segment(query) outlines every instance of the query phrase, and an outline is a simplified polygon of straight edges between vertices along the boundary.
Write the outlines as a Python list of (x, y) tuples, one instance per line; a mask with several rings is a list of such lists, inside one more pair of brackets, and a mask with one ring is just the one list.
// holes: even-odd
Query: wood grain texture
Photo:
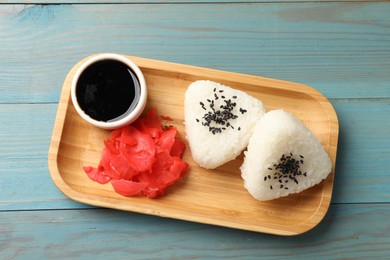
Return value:
[[(244, 188), (239, 168), (242, 163), (242, 156), (214, 170), (207, 170), (200, 167), (194, 162), (188, 148), (182, 159), (190, 164), (190, 169), (185, 178), (176, 184), (161, 198), (154, 200), (136, 197), (126, 198), (115, 193), (110, 185), (100, 185), (91, 181), (82, 170), (83, 166), (100, 164), (103, 141), (108, 138), (109, 131), (99, 129), (85, 122), (75, 111), (70, 98), (71, 83), (77, 69), (91, 57), (87, 57), (74, 66), (65, 79), (57, 113), (50, 146), (48, 162), (51, 177), (59, 189), (66, 195), (74, 200), (92, 205), (144, 213), (261, 232), (283, 235), (296, 235), (311, 229), (319, 223), (326, 213), (331, 201), (334, 174), (333, 170), (324, 181), (309, 190), (283, 198), (267, 202), (260, 202), (252, 198)], [(334, 169), (337, 150), (338, 134), (338, 122), (336, 113), (327, 99), (317, 91), (307, 86), (295, 83), (203, 68), (134, 57), (128, 57), (138, 65), (143, 72), (148, 90), (147, 110), (155, 106), (160, 114), (169, 116), (174, 120), (167, 123), (176, 126), (180, 138), (185, 139), (184, 123), (184, 94), (190, 83), (202, 79), (208, 79), (243, 91), (261, 100), (267, 109), (284, 109), (294, 114), (309, 128), (320, 141), (329, 155)]]
[(82, 206), (67, 200), (58, 190), (48, 177), (47, 158), (47, 152), (50, 142), (51, 133), (57, 107), (55, 104), (1, 104), (0, 109), (0, 210), (34, 209), (60, 208), (82, 207)]
[(387, 204), (381, 205), (374, 204), (362, 205), (332, 205), (324, 221), (311, 232), (295, 237), (281, 237), (175, 220), (112, 210), (71, 210), (10, 212), (0, 212), (0, 255), (4, 259), (145, 259), (260, 259), (283, 259), (385, 259), (390, 255), (389, 242), (390, 225), (388, 219), (390, 209)]
[(94, 53), (103, 52), (112, 52), (260, 76), (297, 82), (312, 86), (329, 98), (390, 98), (390, 29), (390, 4), (381, 2), (373, 3), (320, 3), (252, 4), (180, 4), (68, 5), (0, 5), (0, 92), (0, 102), (58, 102), (62, 83), (68, 70), (79, 60)]
[[(390, 198), (390, 190), (389, 188), (390, 176), (389, 160), (390, 156), (390, 100), (369, 100), (365, 101), (347, 100), (332, 102), (338, 114), (340, 123), (339, 148), (338, 160), (336, 172), (341, 174), (336, 176), (333, 202), (343, 202), (347, 201), (357, 203), (361, 201), (361, 195), (365, 193), (363, 201), (368, 202), (389, 202)], [(371, 115), (364, 115), (368, 113)]]
[[(68, 200), (55, 186), (49, 176), (49, 172), (47, 168), (47, 153), (58, 104), (6, 104), (0, 106), (0, 131), (1, 135), (0, 158), (0, 210), (15, 210), (83, 208), (88, 206)], [(338, 114), (340, 125), (340, 131), (337, 164), (332, 202), (339, 203), (390, 202), (390, 192), (388, 182), (388, 161), (390, 149), (390, 131), (390, 100), (357, 100), (330, 100)]]
[[(291, 259), (387, 259), (389, 255), (388, 226), (390, 193), (388, 160), (390, 153), (389, 119), (390, 111), (390, 50), (390, 4), (386, 1), (273, 1), (222, 3), (194, 3), (151, 0), (128, 4), (103, 4), (125, 2), (120, 0), (92, 1), (65, 0), (51, 5), (24, 5), (30, 3), (49, 3), (54, 1), (38, 0), (4, 0), (0, 7), (0, 259), (7, 259), (92, 259), (122, 258), (147, 259), (159, 258), (172, 259), (214, 258)], [(119, 211), (82, 209), (87, 206), (69, 200), (60, 193), (49, 178), (46, 154), (63, 81), (70, 68), (80, 59), (91, 54), (108, 51), (298, 82), (312, 86), (327, 96), (338, 113), (340, 124), (340, 135), (333, 201), (327, 216), (315, 230), (294, 238), (278, 237)], [(77, 5), (57, 5), (73, 2)], [(50, 211), (46, 209), (67, 209)]]
[[(200, 3), (204, 4), (221, 3), (233, 3), (231, 4), (240, 3), (282, 3), (291, 2), (295, 3), (306, 2), (323, 2), (323, 0), (163, 0), (165, 1), (157, 0), (144, 0), (140, 1), (136, 0), (61, 0), (61, 4), (168, 4), (189, 4)], [(5, 4), (42, 4), (58, 4), (58, 2), (53, 0), (3, 0), (2, 3)], [(382, 2), (377, 0), (328, 0), (325, 2)]]

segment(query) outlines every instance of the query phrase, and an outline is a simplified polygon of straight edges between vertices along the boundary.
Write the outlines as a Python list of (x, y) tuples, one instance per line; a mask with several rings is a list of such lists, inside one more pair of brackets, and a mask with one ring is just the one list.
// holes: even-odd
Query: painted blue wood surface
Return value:
[[(63, 4), (141, 4), (148, 4), (152, 3), (159, 4), (171, 3), (176, 4), (186, 4), (201, 3), (205, 4), (214, 3), (276, 3), (280, 3), (291, 2), (295, 3), (304, 2), (320, 2), (323, 0), (195, 0), (163, 0), (165, 1), (157, 0), (144, 0), (140, 1), (136, 0), (61, 0), (60, 3)], [(24, 4), (58, 4), (60, 1), (48, 0), (30, 0), (26, 1), (14, 0), (3, 0), (2, 3), (7, 4), (20, 4), (21, 2)], [(327, 0), (327, 2), (367, 2), (367, 0)]]
[(333, 205), (324, 221), (314, 229), (298, 237), (282, 237), (186, 222), (133, 213), (108, 210), (93, 210), (4, 212), (0, 214), (0, 247), (2, 259), (311, 259), (370, 259), (379, 258), (386, 259), (389, 255), (389, 241), (390, 223), (388, 219), (390, 208), (386, 205), (354, 205)]
[[(47, 155), (57, 104), (7, 104), (0, 106), (0, 127), (1, 139), (5, 145), (0, 145), (0, 170), (1, 174), (0, 183), (0, 189), (2, 196), (0, 200), (0, 210), (32, 209), (82, 208), (87, 206), (67, 200), (56, 188), (50, 178), (47, 166)], [(389, 172), (390, 130), (390, 100), (330, 100), (338, 113), (340, 124), (340, 137), (336, 167), (333, 201), (335, 203), (390, 202)]]
[(57, 102), (62, 84), (68, 70), (79, 60), (94, 53), (107, 51), (237, 72), (287, 80), (312, 86), (330, 98), (390, 98), (390, 37), (389, 33), (390, 19), (390, 5), (386, 3), (321, 3), (279, 4), (174, 4), (96, 5), (50, 5), (46, 6), (2, 5), (0, 19), (0, 56), (3, 61), (0, 65), (0, 102)]
[[(123, 258), (127, 259), (242, 258), (265, 258), (334, 259), (341, 258), (366, 259), (374, 257), (387, 259), (390, 254), (389, 237), (390, 168), (388, 164), (390, 153), (390, 2), (328, 1), (233, 1), (209, 1), (199, 4), (189, 1), (167, 1), (151, 0), (128, 4), (107, 4), (127, 1), (102, 1), (98, 4), (82, 4), (78, 1), (65, 0), (61, 3), (79, 3), (72, 5), (22, 5), (19, 1), (8, 0), (0, 8), (0, 259), (92, 259)], [(71, 201), (59, 192), (49, 177), (47, 166), (47, 153), (62, 83), (69, 69), (79, 60), (90, 54), (107, 51), (299, 82), (312, 86), (327, 96), (337, 112), (340, 123), (340, 134), (333, 196), (330, 211), (318, 227), (308, 233), (294, 238), (278, 237), (125, 212), (98, 209)], [(37, 0), (30, 3), (51, 3), (44, 0)], [(86, 0), (82, 2), (91, 3), (96, 1)]]

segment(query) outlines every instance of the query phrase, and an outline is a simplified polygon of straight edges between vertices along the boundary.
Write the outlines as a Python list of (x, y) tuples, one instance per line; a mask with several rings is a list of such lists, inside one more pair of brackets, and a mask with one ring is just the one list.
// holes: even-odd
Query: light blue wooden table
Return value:
[[(30, 1), (4, 0), (0, 6), (0, 259), (214, 259), (218, 258), (249, 259), (287, 258), (308, 259), (364, 259), (375, 258), (390, 259), (390, 3), (381, 1), (304, 1), (214, 1), (146, 0), (142, 1), (86, 0), (82, 2), (63, 0), (61, 4), (42, 0)], [(63, 80), (71, 67), (82, 58), (98, 52), (112, 52), (285, 80), (306, 84), (322, 92), (334, 106), (339, 118), (340, 134), (332, 204), (325, 218), (317, 227), (302, 235), (294, 237), (282, 237), (126, 212), (91, 207), (69, 200), (53, 185), (47, 166), (47, 153)]]

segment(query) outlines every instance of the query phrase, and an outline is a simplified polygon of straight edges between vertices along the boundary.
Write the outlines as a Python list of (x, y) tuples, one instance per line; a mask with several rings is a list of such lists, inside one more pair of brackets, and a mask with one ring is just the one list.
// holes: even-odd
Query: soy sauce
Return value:
[(110, 121), (119, 119), (135, 107), (138, 101), (139, 97), (140, 88), (138, 80), (135, 74), (127, 65), (115, 60), (102, 60), (91, 65), (83, 71), (79, 78), (76, 88), (76, 92), (77, 100), (82, 110), (92, 118), (99, 121)]

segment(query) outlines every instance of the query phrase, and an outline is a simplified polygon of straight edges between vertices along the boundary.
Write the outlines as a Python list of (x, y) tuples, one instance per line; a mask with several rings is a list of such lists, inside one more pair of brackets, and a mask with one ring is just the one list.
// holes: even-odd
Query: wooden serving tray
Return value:
[[(185, 220), (253, 231), (282, 235), (296, 235), (307, 231), (314, 227), (323, 219), (330, 205), (335, 170), (326, 179), (316, 186), (298, 194), (266, 202), (257, 201), (244, 188), (239, 168), (243, 160), (242, 156), (214, 170), (207, 170), (200, 167), (193, 161), (188, 144), (183, 160), (190, 164), (190, 169), (184, 178), (169, 188), (163, 197), (156, 199), (141, 197), (124, 197), (114, 192), (110, 183), (102, 185), (90, 180), (82, 170), (82, 166), (97, 166), (100, 159), (104, 140), (108, 137), (109, 131), (96, 128), (86, 122), (76, 113), (70, 98), (70, 89), (73, 76), (82, 61), (73, 67), (65, 79), (54, 126), (48, 157), (48, 163), (51, 176), (57, 187), (67, 196), (76, 201), (91, 205)], [(185, 141), (184, 116), (184, 93), (191, 82), (201, 79), (208, 79), (246, 92), (262, 101), (267, 110), (284, 109), (291, 112), (308, 126), (319, 139), (331, 158), (334, 170), (338, 138), (338, 119), (333, 107), (325, 97), (315, 90), (305, 85), (272, 79), (159, 61), (129, 56), (140, 68), (145, 76), (148, 89), (148, 102), (145, 111), (152, 107), (157, 107), (159, 114), (170, 116), (174, 121), (162, 121), (166, 124), (177, 127), (180, 137)]]

